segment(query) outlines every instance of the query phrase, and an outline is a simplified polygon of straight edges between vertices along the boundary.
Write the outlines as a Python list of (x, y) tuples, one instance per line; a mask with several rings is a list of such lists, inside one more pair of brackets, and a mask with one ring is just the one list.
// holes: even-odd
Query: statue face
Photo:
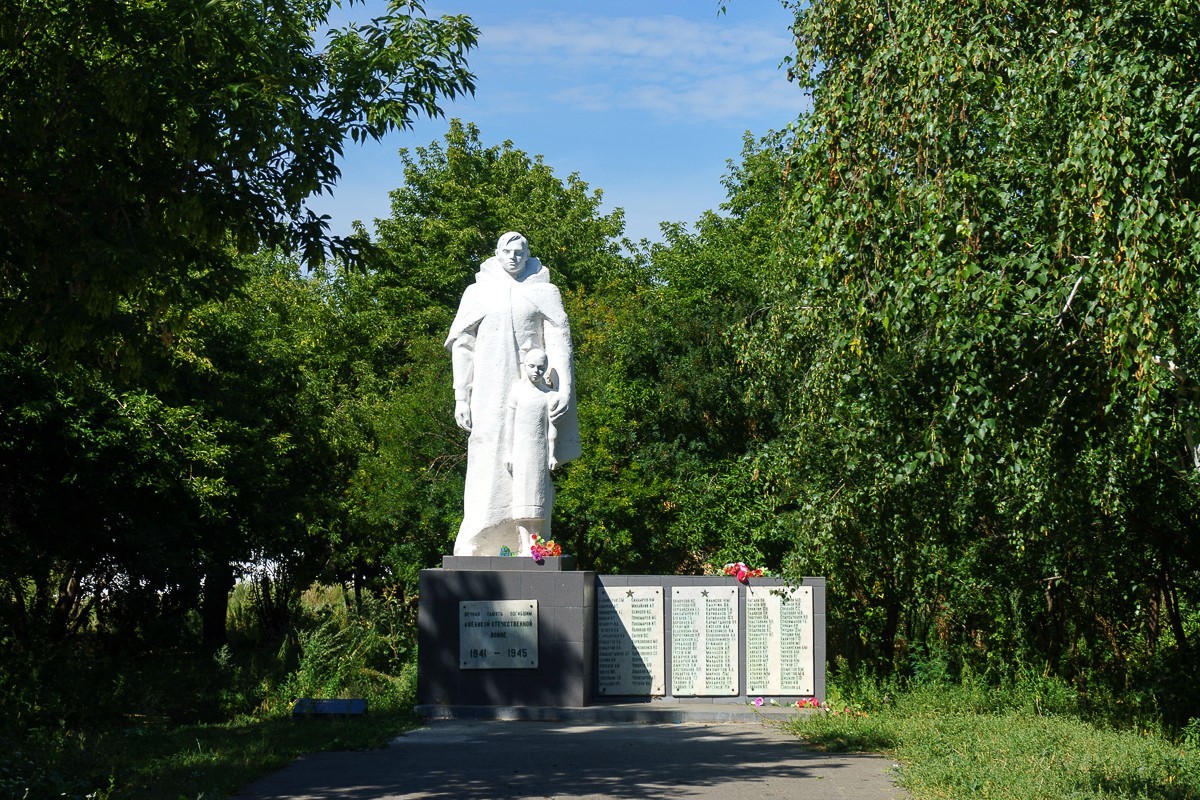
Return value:
[(547, 367), (547, 358), (543, 351), (537, 350), (532, 350), (525, 357), (523, 361), (524, 372), (527, 379), (534, 384), (540, 384), (545, 374)]
[(502, 239), (498, 244), (495, 253), (507, 273), (514, 276), (518, 275), (522, 271), (529, 256), (527, 241), (522, 237), (514, 237), (507, 240)]

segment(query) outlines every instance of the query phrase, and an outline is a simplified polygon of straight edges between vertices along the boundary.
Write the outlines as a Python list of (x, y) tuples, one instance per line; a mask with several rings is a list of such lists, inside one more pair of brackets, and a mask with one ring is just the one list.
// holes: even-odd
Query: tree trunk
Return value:
[(900, 613), (901, 609), (898, 600), (898, 591), (892, 587), (892, 576), (888, 575), (884, 591), (885, 619), (885, 627), (881, 644), (880, 661), (883, 668), (887, 673), (893, 672), (897, 666), (895, 662), (897, 638), (899, 633)]
[(1168, 615), (1178, 648), (1185, 664), (1190, 664), (1190, 653), (1187, 639), (1178, 603), (1178, 595), (1175, 581), (1168, 565), (1164, 561), (1165, 596)]
[(234, 581), (232, 566), (226, 560), (214, 560), (206, 566), (201, 610), (202, 618), (202, 635), (203, 643), (206, 648), (215, 649), (226, 643), (226, 621), (228, 610), (229, 594), (233, 587)]

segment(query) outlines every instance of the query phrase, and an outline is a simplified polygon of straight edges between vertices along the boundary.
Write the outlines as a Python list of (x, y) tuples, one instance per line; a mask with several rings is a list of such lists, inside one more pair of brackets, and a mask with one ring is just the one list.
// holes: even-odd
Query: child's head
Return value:
[(546, 353), (542, 350), (538, 348), (533, 348), (524, 354), (522, 361), (522, 368), (524, 376), (533, 383), (541, 383), (545, 376), (548, 364), (548, 359)]

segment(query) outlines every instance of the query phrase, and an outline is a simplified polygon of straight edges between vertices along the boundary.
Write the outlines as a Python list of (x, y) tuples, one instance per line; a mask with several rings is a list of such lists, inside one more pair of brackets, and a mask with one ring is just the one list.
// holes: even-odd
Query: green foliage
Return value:
[[(21, 639), (61, 636), (86, 629), (94, 622), (123, 625), (101, 601), (117, 593), (128, 599), (128, 609), (150, 602), (169, 620), (177, 620), (196, 597), (181, 571), (187, 563), (179, 545), (195, 534), (195, 524), (216, 514), (214, 506), (225, 490), (219, 470), (227, 454), (216, 428), (204, 422), (200, 409), (187, 403), (168, 403), (146, 390), (120, 390), (95, 370), (77, 368), (56, 373), (34, 352), (0, 355), (8, 412), (0, 420), (4, 433), (0, 456), (4, 533), (0, 545), (8, 569), (0, 605), (6, 633)], [(177, 597), (154, 596), (169, 581), (183, 590)]]
[(4, 755), (5, 770), (0, 773), (0, 796), (18, 798), (63, 797), (89, 797), (110, 800), (157, 800), (164, 797), (219, 798), (234, 796), (252, 781), (288, 765), (299, 756), (316, 752), (379, 748), (416, 723), (409, 711), (373, 713), (350, 719), (295, 721), (287, 717), (242, 717), (219, 723), (172, 724), (162, 719), (131, 719), (111, 728), (72, 733), (66, 740), (47, 740), (39, 735), (13, 745)]
[(763, 449), (759, 464), (796, 539), (797, 569), (827, 575), (842, 616), (833, 632), (837, 650), (883, 669), (905, 666), (911, 652), (946, 652), (950, 664), (997, 670), (1013, 661), (1047, 661), (1059, 675), (1125, 686), (1144, 658), (1174, 652), (1195, 686), (1186, 613), (1195, 606), (1200, 564), (1190, 523), (1198, 508), (1200, 480), (1194, 448), (1197, 248), (1195, 59), (1200, 47), (1192, 10), (1175, 3), (893, 3), (832, 0), (797, 6), (795, 77), (812, 90), (813, 108), (794, 125), (779, 285), (744, 350), (758, 398), (782, 432)]
[(95, 741), (97, 762), (105, 765), (90, 786), (99, 790), (95, 797), (111, 800), (158, 800), (166, 797), (205, 800), (235, 796), (251, 782), (287, 766), (300, 756), (316, 752), (358, 750), (382, 747), (416, 722), (409, 713), (384, 713), (346, 719), (295, 721), (286, 717), (242, 718), (222, 723), (168, 727), (150, 724), (131, 727)]
[[(0, 358), (12, 414), (3, 416), (4, 439), (0, 446), (0, 483), (4, 488), (2, 552), (10, 566), (0, 608), (15, 638), (60, 637), (91, 628), (152, 636), (174, 625), (173, 641), (186, 634), (185, 613), (197, 607), (203, 581), (205, 632), (211, 641), (224, 637), (225, 595), (233, 585), (234, 563), (269, 559), (296, 590), (310, 581), (323, 561), (340, 478), (344, 484), (342, 455), (327, 429), (336, 399), (321, 377), (328, 316), (314, 284), (301, 278), (294, 263), (264, 256), (242, 265), (252, 279), (237, 299), (198, 308), (183, 335), (190, 357), (175, 363), (171, 382), (160, 388), (122, 388), (103, 370), (78, 366), (58, 370), (30, 347)], [(286, 605), (286, 597), (265, 599)]]
[(466, 17), (426, 18), (419, 2), (394, 2), (373, 22), (331, 30), (320, 45), (314, 33), (327, 27), (332, 2), (324, 0), (282, 4), (138, 0), (101, 6), (81, 0), (16, 0), (0, 16), (0, 186), (0, 209), (9, 231), (0, 261), (0, 342), (31, 342), (59, 356), (90, 350), (113, 360), (129, 361), (176, 330), (182, 310), (208, 299), (226, 297), (242, 278), (233, 254), (268, 248), (296, 248), (309, 260), (319, 260), (326, 249), (349, 255), (362, 243), (328, 237), (327, 222), (306, 210), (305, 201), (335, 184), (344, 140), (378, 139), (389, 130), (410, 125), (415, 114), (439, 115), (439, 101), (474, 89), (464, 58), (478, 33)]
[(58, 638), (92, 628), (177, 640), (187, 635), (188, 613), (199, 611), (203, 637), (217, 643), (224, 635), (226, 595), (238, 562), (274, 563), (272, 580), (260, 580), (259, 605), (278, 627), (292, 597), (327, 561), (339, 527), (347, 448), (360, 445), (354, 425), (340, 414), (345, 398), (322, 284), (302, 277), (295, 263), (267, 252), (294, 250), (317, 262), (327, 250), (350, 259), (363, 241), (332, 240), (304, 203), (335, 182), (344, 140), (376, 139), (474, 85), (463, 60), (478, 32), (465, 17), (426, 18), (420, 3), (395, 2), (371, 22), (325, 31), (333, 3), (126, 2), (98, 9), (77, 0), (10, 3), (0, 15), (0, 138), (0, 203), (11, 230), (0, 258), (0, 408), (0, 554), (9, 566), (0, 600), (5, 639)]
[(348, 604), (320, 609), (315, 624), (299, 634), (299, 660), (280, 692), (289, 700), (305, 697), (329, 698), (354, 697), (367, 699), (370, 710), (385, 712), (411, 712), (416, 694), (415, 626), (412, 608), (408, 607), (392, 592), (381, 596), (368, 595), (357, 608)]

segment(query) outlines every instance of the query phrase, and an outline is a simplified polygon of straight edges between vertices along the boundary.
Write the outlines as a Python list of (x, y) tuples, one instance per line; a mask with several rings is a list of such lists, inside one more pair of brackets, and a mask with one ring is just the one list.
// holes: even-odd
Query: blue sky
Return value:
[[(722, 16), (716, 0), (585, 0), (550, 2), (503, 0), (431, 0), (425, 5), (428, 15), (467, 13), (481, 30), (479, 46), (468, 57), (476, 79), (476, 94), (445, 105), (446, 115), (475, 123), (487, 147), (508, 140), (531, 156), (540, 155), (561, 179), (574, 172), (592, 188), (603, 189), (605, 210), (621, 206), (625, 211), (627, 237), (658, 239), (660, 221), (694, 222), (704, 210), (716, 209), (726, 196), (720, 181), (729, 159), (738, 160), (746, 130), (758, 137), (795, 119), (805, 102), (801, 92), (786, 79), (778, 64), (790, 53), (790, 12), (777, 0), (730, 0)], [(389, 135), (381, 144), (347, 145), (342, 178), (333, 195), (314, 199), (312, 209), (331, 216), (333, 233), (348, 233), (353, 219), (371, 223), (389, 214), (388, 192), (403, 183), (398, 149), (420, 147), (443, 137), (447, 121), (420, 119), (414, 129)], [(386, 5), (380, 0), (353, 7), (355, 16), (373, 17)]]

